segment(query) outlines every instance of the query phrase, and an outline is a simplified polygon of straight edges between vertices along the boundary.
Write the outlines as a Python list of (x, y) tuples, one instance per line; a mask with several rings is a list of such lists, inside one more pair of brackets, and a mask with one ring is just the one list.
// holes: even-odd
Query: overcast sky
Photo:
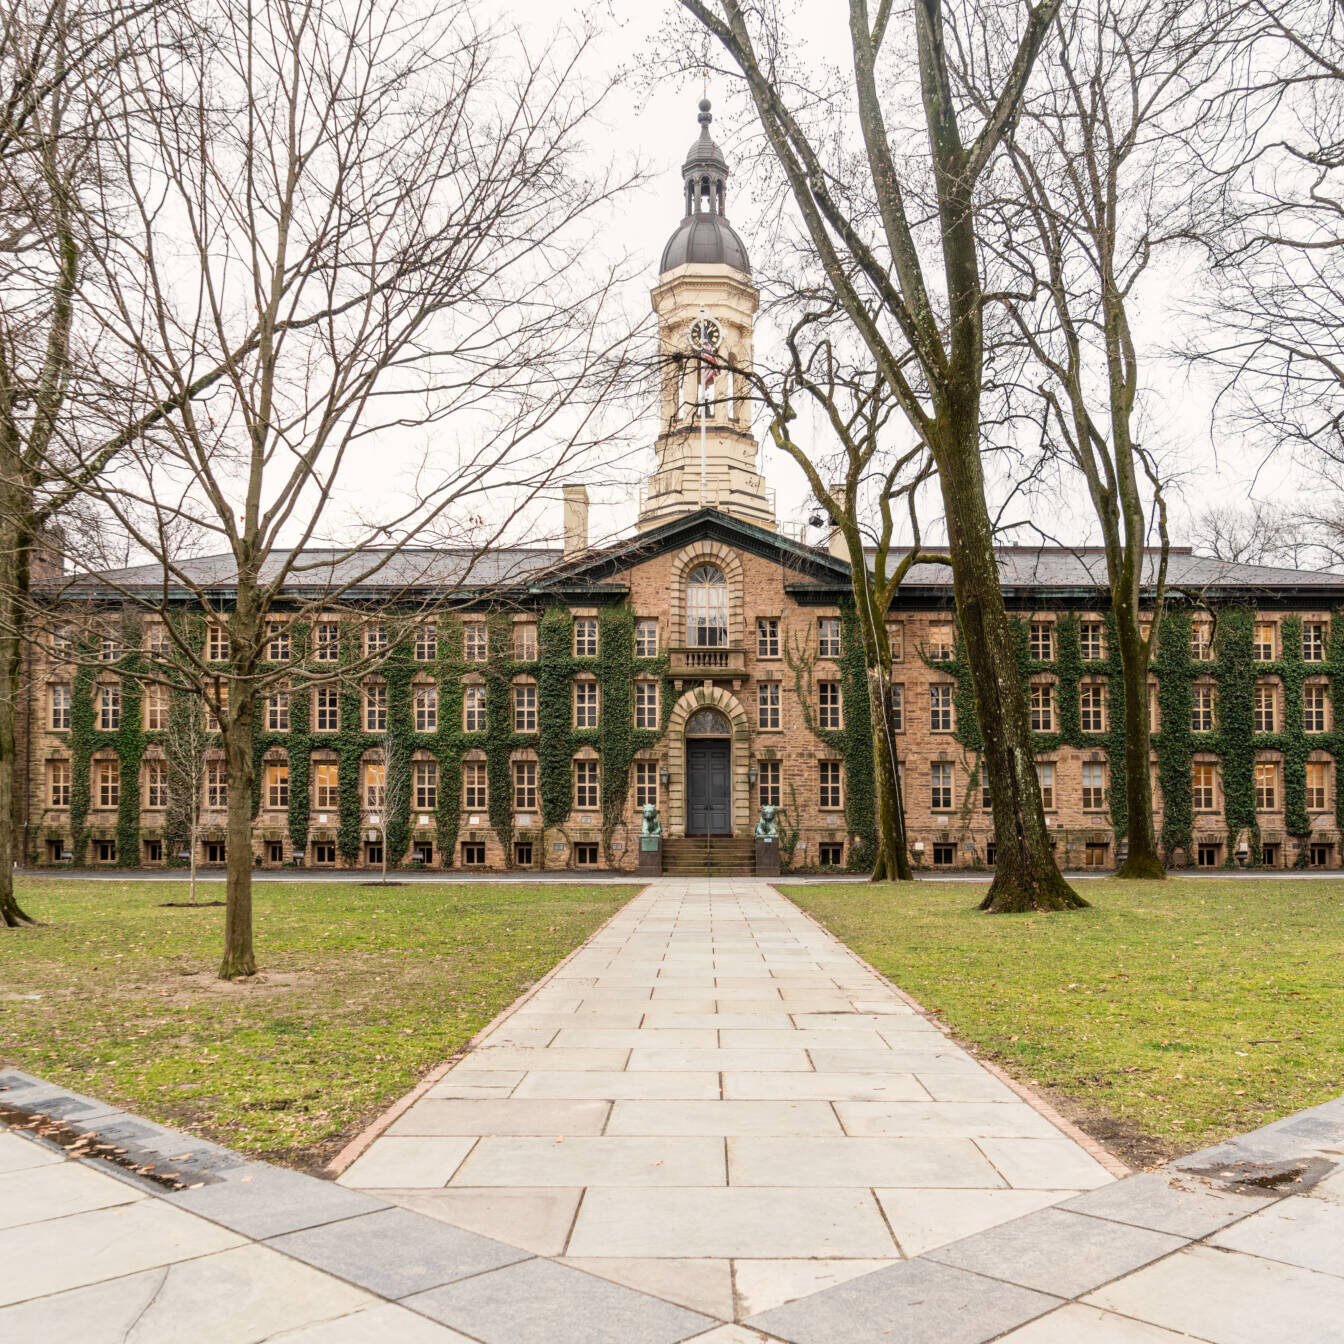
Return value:
[[(1254, 486), (1255, 497), (1291, 501), (1298, 484), (1287, 471), (1259, 472), (1259, 456), (1249, 445), (1210, 435), (1211, 387), (1161, 364), (1158, 353), (1173, 333), (1178, 305), (1189, 296), (1197, 275), (1171, 270), (1152, 273), (1138, 298), (1141, 338), (1146, 340), (1153, 385), (1160, 389), (1149, 437), (1161, 439), (1185, 483), (1172, 502), (1174, 544), (1186, 541), (1188, 516), (1215, 502), (1244, 500)], [(594, 155), (624, 164), (642, 160), (651, 175), (647, 186), (631, 195), (608, 225), (612, 254), (627, 255), (642, 266), (646, 283), (633, 292), (630, 302), (647, 304), (662, 246), (681, 218), (680, 165), (698, 130), (695, 117), (700, 80), (647, 79), (638, 73), (613, 96), (602, 131), (608, 143), (593, 138)], [(649, 42), (671, 8), (671, 0), (607, 0), (599, 5), (552, 0), (510, 0), (506, 8), (529, 38), (541, 42), (557, 23), (597, 25), (601, 33), (591, 53), (594, 79), (619, 69), (646, 70)], [(1088, 505), (1073, 482), (1064, 482), (1062, 508), (1058, 493), (1036, 516), (1042, 526), (1072, 545), (1095, 539)], [(798, 468), (767, 444), (761, 451), (761, 471), (777, 489), (781, 524), (795, 524), (807, 514), (807, 492)], [(835, 23), (833, 0), (800, 0), (795, 29), (820, 56), (844, 54), (831, 44), (844, 36), (844, 26)], [(630, 489), (594, 489), (593, 535), (607, 536), (633, 524), (636, 506)], [(753, 129), (737, 124), (721, 89), (712, 78), (708, 92), (715, 102), (714, 136), (734, 166), (734, 141)], [(729, 183), (728, 215), (754, 250), (741, 178)], [(644, 475), (653, 470), (652, 442), (657, 432), (657, 408), (650, 406), (647, 427), (648, 450), (635, 460)], [(757, 361), (771, 358), (771, 331), (758, 331)], [(558, 529), (558, 504), (553, 519), (537, 519), (546, 532)], [(1021, 506), (1012, 512), (1014, 518), (1030, 517), (1033, 510)], [(1038, 540), (1029, 532), (1021, 533), (1022, 542)]]

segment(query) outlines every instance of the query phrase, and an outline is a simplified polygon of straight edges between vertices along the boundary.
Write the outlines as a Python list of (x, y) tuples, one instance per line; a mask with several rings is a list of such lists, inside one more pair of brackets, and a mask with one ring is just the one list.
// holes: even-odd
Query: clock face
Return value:
[(716, 350), (721, 342), (721, 331), (717, 322), (710, 318), (698, 318), (691, 326), (689, 334), (691, 345), (698, 350)]

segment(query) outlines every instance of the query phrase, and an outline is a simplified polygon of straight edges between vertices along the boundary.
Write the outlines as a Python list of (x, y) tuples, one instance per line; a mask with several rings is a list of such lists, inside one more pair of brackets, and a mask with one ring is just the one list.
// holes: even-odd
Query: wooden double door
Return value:
[(687, 792), (687, 835), (727, 836), (732, 834), (731, 815), (731, 740), (726, 738), (686, 739)]

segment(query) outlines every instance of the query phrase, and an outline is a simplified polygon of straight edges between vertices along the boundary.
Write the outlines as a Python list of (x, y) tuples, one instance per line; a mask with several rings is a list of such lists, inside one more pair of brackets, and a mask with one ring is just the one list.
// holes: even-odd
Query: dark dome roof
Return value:
[(690, 215), (684, 218), (665, 246), (659, 268), (660, 274), (687, 263), (704, 264), (726, 264), (750, 275), (750, 263), (744, 243), (722, 215), (705, 212)]

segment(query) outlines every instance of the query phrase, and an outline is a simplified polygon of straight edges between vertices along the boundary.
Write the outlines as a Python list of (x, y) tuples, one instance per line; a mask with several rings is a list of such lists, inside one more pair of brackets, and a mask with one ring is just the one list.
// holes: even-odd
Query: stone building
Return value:
[[(633, 868), (642, 805), (656, 804), (669, 838), (747, 837), (763, 804), (781, 808), (782, 857), (790, 867), (863, 867), (871, 848), (872, 768), (861, 652), (848, 614), (849, 572), (842, 558), (781, 533), (771, 492), (758, 470), (746, 388), (715, 365), (750, 365), (757, 298), (746, 247), (726, 219), (728, 166), (710, 135), (709, 103), (701, 102), (700, 131), (683, 168), (685, 214), (663, 250), (653, 301), (664, 359), (655, 470), (642, 493), (636, 530), (618, 543), (589, 548), (586, 491), (566, 488), (563, 548), (518, 548), (490, 555), (461, 587), (462, 557), (446, 551), (405, 553), (380, 583), (411, 588), (417, 610), (402, 617), (352, 593), (337, 612), (315, 609), (313, 596), (341, 579), (336, 556), (307, 556), (313, 590), (288, 590), (268, 654), (295, 676), (263, 709), (253, 850), (257, 866), (368, 867), (381, 862), (385, 828), (390, 859), (431, 868)], [(1162, 628), (1150, 695), (1159, 833), (1172, 863), (1341, 866), (1334, 681), (1344, 670), (1344, 576), (1228, 564), (1177, 551), (1171, 558), (1172, 607)], [(143, 678), (164, 636), (85, 587), (84, 602), (60, 589), (73, 636), (31, 652), (21, 757), (27, 775), (16, 818), (29, 862), (136, 866), (181, 862), (184, 842), (168, 787), (163, 737), (182, 708)], [(1006, 601), (1019, 626), (1043, 799), (1062, 865), (1114, 867), (1123, 752), (1118, 663), (1107, 619), (1100, 552), (1008, 547), (998, 555)], [(979, 779), (978, 734), (945, 569), (914, 569), (890, 613), (904, 792), (913, 860), (924, 869), (978, 868), (993, 864), (992, 818)], [(223, 862), (223, 763), (204, 768), (202, 863)], [(408, 782), (400, 807), (387, 815), (386, 725), (392, 724), (392, 769)], [(228, 599), (228, 562), (203, 558), (194, 577)], [(111, 575), (119, 592), (158, 583), (156, 566)], [(350, 682), (323, 673), (374, 653), (382, 660)], [(218, 631), (202, 630), (206, 653), (227, 673), (228, 650)], [(435, 591), (454, 592), (452, 611), (433, 614)]]

